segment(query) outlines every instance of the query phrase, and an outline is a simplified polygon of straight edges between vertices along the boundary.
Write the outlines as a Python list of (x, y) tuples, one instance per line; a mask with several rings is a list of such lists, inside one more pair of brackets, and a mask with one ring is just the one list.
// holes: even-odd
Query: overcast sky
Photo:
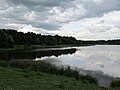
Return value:
[(120, 0), (0, 0), (0, 28), (7, 28), (16, 29), (23, 32), (28, 32), (28, 31), (37, 33), (54, 35), (56, 34), (64, 36), (72, 36), (78, 38), (76, 39), (89, 40), (94, 40), (105, 39), (103, 40), (110, 39), (120, 39)]

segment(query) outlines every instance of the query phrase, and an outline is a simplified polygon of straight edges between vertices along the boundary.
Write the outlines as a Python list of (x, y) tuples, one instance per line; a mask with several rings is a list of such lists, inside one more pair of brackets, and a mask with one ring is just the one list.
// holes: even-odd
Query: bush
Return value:
[(45, 61), (37, 61), (23, 60), (25, 61), (21, 60), (23, 61), (18, 60), (14, 61), (16, 60), (8, 62), (6, 62), (4, 61), (0, 63), (0, 65), (5, 66), (9, 66), (15, 68), (19, 68), (27, 70), (40, 71), (40, 72), (53, 74), (60, 75), (68, 77), (76, 78), (77, 80), (81, 80), (81, 81), (86, 83), (93, 84), (97, 85), (97, 79), (92, 77), (93, 76), (88, 75), (84, 76), (86, 75), (81, 75), (77, 69), (71, 69), (71, 68), (70, 66), (66, 67), (68, 68), (58, 67), (52, 64), (44, 62)]
[(9, 64), (9, 62), (5, 61), (0, 61), (0, 66), (7, 67)]
[(113, 80), (110, 85), (112, 87), (120, 87), (120, 80)]
[(80, 78), (84, 83), (88, 83), (97, 85), (97, 81), (98, 83), (97, 79), (89, 75), (84, 76), (86, 75), (81, 75)]

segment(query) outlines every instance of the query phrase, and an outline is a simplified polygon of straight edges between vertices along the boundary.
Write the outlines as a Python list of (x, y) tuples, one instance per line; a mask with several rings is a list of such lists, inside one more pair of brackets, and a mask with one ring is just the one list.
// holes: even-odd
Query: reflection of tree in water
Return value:
[(43, 51), (39, 51), (35, 52), (37, 51), (29, 52), (6, 52), (2, 53), (4, 52), (0, 53), (0, 60), (8, 60), (21, 59), (35, 59), (36, 57), (39, 58), (46, 56), (52, 56), (53, 55), (57, 57), (64, 54), (72, 54), (76, 52), (76, 49), (67, 49), (63, 50), (55, 50)]

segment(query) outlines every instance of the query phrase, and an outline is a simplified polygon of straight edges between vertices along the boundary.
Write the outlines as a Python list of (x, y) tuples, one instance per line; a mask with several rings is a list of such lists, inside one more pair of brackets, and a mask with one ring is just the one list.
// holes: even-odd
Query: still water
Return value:
[(22, 51), (8, 52), (0, 53), (0, 60), (12, 60), (23, 59), (40, 60), (44, 60), (48, 62), (53, 63), (57, 65), (69, 65), (74, 67), (78, 67), (83, 69), (85, 70), (102, 71), (105, 73), (103, 74), (108, 74), (108, 75), (116, 77), (120, 77), (120, 46), (118, 45), (98, 45), (94, 46), (78, 47), (72, 47), (72, 50), (71, 47), (65, 48), (52, 48), (38, 49), (26, 51)]
[(110, 76), (116, 77), (120, 77), (120, 46), (114, 46), (108, 45), (110, 46), (105, 45), (107, 46), (96, 46), (80, 47), (74, 47), (76, 48), (76, 52), (75, 53), (71, 53), (59, 55), (57, 56), (53, 55), (49, 56), (45, 56), (40, 58), (36, 58), (35, 60), (44, 60), (48, 62), (53, 63), (57, 65), (69, 65), (73, 67), (76, 67), (86, 70), (100, 71)]
[[(80, 69), (81, 73), (84, 73), (91, 74), (96, 77), (99, 78), (99, 76), (105, 75), (104, 77), (106, 80), (106, 77), (105, 76), (120, 77), (120, 46), (118, 45), (98, 45), (94, 46), (90, 46), (80, 47), (76, 47), (58, 48), (52, 48), (38, 49), (26, 51), (20, 51), (8, 52), (0, 53), (0, 60), (22, 60), (26, 59), (35, 60), (43, 60), (50, 63), (58, 65), (58, 66), (63, 65), (70, 65), (72, 67), (76, 67)], [(103, 79), (102, 82), (103, 84)], [(108, 80), (110, 80), (109, 78)]]

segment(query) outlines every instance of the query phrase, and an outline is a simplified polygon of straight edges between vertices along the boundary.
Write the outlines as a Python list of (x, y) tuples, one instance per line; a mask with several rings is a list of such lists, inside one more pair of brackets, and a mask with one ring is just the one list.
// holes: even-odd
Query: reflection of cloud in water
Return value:
[(75, 57), (83, 58), (84, 59), (86, 63), (82, 64), (83, 65), (79, 67), (82, 67), (87, 70), (102, 70), (104, 73), (115, 76), (120, 77), (120, 70), (119, 72), (120, 64), (120, 46), (114, 45), (116, 46), (108, 45), (110, 46), (105, 45), (107, 46), (100, 46), (84, 47), (85, 48), (79, 47), (80, 51), (79, 49), (75, 54)]
[(110, 84), (112, 80), (114, 80), (116, 79), (112, 77), (107, 75), (108, 74), (104, 74), (103, 71), (98, 71), (100, 70), (95, 71), (89, 70), (79, 69), (80, 71), (80, 73), (82, 73), (86, 75), (87, 74), (88, 74), (98, 79), (98, 84), (101, 86), (105, 87), (109, 87)]
[(38, 60), (42, 60), (50, 63), (54, 63), (57, 62), (57, 63), (62, 61), (58, 60), (58, 57), (54, 56), (46, 56), (44, 57), (34, 59), (37, 61)]
[(73, 54), (72, 55), (70, 54), (62, 55), (57, 57), (53, 56), (49, 57), (45, 58), (47, 57), (40, 58), (43, 59), (49, 62), (53, 63), (57, 65), (68, 65), (76, 67), (82, 68), (86, 70), (92, 70), (96, 71), (97, 70), (102, 71), (106, 74), (111, 75), (109, 76), (120, 77), (120, 70), (119, 72), (120, 64), (120, 46), (118, 45), (112, 46), (114, 45), (101, 45), (101, 46), (79, 47), (77, 47), (78, 50)]
[(95, 77), (99, 80), (99, 85), (104, 86), (109, 86), (110, 82), (114, 79), (112, 77), (108, 77), (109, 74), (109, 76), (120, 77), (120, 69), (119, 71), (120, 65), (120, 46), (114, 45), (116, 46), (108, 45), (110, 46), (105, 45), (107, 46), (99, 46), (77, 47), (78, 50), (73, 54), (66, 54), (56, 57), (57, 56), (43, 57), (39, 59), (44, 60), (50, 63), (52, 63), (58, 65), (69, 65), (73, 67), (78, 67), (78, 69), (79, 69), (81, 73), (85, 74), (89, 74)]
[(62, 61), (62, 63), (74, 66), (78, 66), (84, 64), (85, 62), (85, 60), (81, 58), (81, 59), (78, 57), (74, 57), (74, 55), (69, 55), (71, 56), (65, 55), (62, 56), (57, 59), (63, 60)]

